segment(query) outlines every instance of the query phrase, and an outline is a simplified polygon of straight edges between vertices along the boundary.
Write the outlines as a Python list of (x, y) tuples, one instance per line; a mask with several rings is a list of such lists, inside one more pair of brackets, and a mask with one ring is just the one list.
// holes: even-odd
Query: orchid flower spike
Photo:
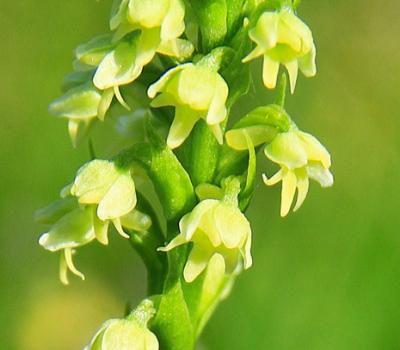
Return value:
[(255, 49), (241, 61), (247, 62), (263, 55), (263, 78), (264, 84), (267, 88), (271, 89), (275, 88), (280, 64), (285, 66), (289, 74), (291, 92), (294, 93), (299, 68), (306, 77), (313, 77), (316, 73), (316, 67), (315, 62), (316, 50), (311, 31), (305, 23), (300, 20), (290, 8), (285, 8), (276, 12), (264, 12), (259, 18), (255, 26), (249, 30), (249, 38), (256, 43)]

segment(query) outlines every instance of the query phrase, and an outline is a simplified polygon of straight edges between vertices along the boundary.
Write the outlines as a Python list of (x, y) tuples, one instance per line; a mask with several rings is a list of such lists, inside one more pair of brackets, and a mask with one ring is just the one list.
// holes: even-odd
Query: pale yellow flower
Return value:
[(156, 107), (171, 106), (175, 106), (175, 116), (168, 135), (167, 144), (172, 149), (179, 147), (189, 135), (197, 121), (201, 119), (205, 120), (211, 130), (220, 144), (224, 141), (220, 124), (227, 118), (226, 100), (228, 95), (228, 86), (222, 77), (215, 71), (205, 66), (188, 63), (176, 67), (166, 72), (159, 80), (149, 87), (148, 92), (149, 97), (153, 99), (151, 106)]
[(292, 93), (294, 92), (299, 68), (306, 77), (310, 77), (316, 75), (316, 67), (315, 62), (316, 50), (311, 31), (306, 24), (299, 19), (295, 14), (292, 9), (284, 8), (282, 10), (274, 12), (264, 12), (259, 18), (255, 26), (249, 30), (249, 36), (256, 44), (256, 48), (247, 56), (242, 61), (247, 62), (263, 55), (263, 80), (266, 87), (271, 89), (275, 88), (280, 64), (284, 65), (288, 71)]
[(308, 192), (309, 186), (309, 178), (319, 182), (322, 187), (328, 187), (333, 185), (333, 177), (329, 169), (331, 165), (331, 160), (330, 155), (326, 149), (316, 138), (309, 134), (297, 130), (293, 130), (288, 132), (277, 135), (273, 141), (265, 147), (264, 151), (266, 156), (272, 161), (278, 164), (281, 168), (275, 175), (268, 179), (264, 173), (263, 178), (266, 185), (270, 186), (282, 181), (281, 206), (281, 216), (286, 216), (290, 210), (296, 191), (298, 192), (294, 211), (298, 210), (304, 201)]
[(175, 238), (165, 247), (159, 249), (163, 251), (168, 251), (178, 246), (189, 242), (193, 242), (193, 246), (184, 269), (184, 277), (185, 281), (190, 283), (198, 277), (208, 265), (210, 260), (215, 256), (222, 262), (226, 273), (232, 273), (243, 265), (246, 270), (252, 265), (251, 248), (251, 230), (249, 222), (237, 207), (230, 203), (223, 201), (211, 199), (207, 199), (202, 201), (189, 213), (184, 216), (179, 223), (180, 231), (179, 235)]

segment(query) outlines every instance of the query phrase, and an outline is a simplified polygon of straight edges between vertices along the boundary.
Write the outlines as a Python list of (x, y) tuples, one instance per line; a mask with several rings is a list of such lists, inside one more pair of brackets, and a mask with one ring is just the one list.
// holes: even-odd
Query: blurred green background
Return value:
[[(295, 96), (288, 97), (288, 109), (301, 128), (315, 134), (331, 151), (336, 182), (333, 188), (324, 191), (314, 184), (302, 209), (283, 220), (279, 216), (279, 186), (267, 188), (260, 183), (253, 203), (248, 213), (253, 225), (254, 237), (253, 249), (254, 267), (239, 278), (233, 293), (220, 307), (205, 330), (200, 349), (338, 350), (399, 349), (400, 345), (400, 143), (399, 87), (400, 71), (400, 4), (395, 1), (304, 0), (299, 14), (312, 28), (318, 48), (318, 76), (312, 80), (300, 77)], [(0, 2), (0, 70), (1, 74), (0, 103), (0, 348), (10, 350), (79, 350), (103, 320), (122, 314), (127, 301), (137, 302), (145, 293), (144, 269), (128, 244), (114, 235), (107, 249), (94, 245), (79, 252), (78, 263), (87, 276), (85, 284), (74, 278), (70, 288), (62, 287), (57, 278), (58, 257), (41, 249), (37, 243), (41, 228), (32, 221), (33, 211), (56, 198), (60, 188), (71, 180), (76, 170), (88, 157), (86, 146), (72, 150), (64, 122), (48, 116), (47, 104), (57, 96), (63, 75), (70, 70), (73, 47), (98, 33), (106, 31), (110, 1), (78, 0), (6, 1)], [(242, 99), (239, 108), (244, 111), (257, 101), (271, 101), (271, 95), (262, 89), (256, 99)], [(271, 170), (260, 157), (261, 170), (271, 174)]]

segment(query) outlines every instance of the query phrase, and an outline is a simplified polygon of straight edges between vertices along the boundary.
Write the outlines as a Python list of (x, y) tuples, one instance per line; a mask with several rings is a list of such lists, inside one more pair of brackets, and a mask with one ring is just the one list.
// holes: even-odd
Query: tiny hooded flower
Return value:
[(294, 208), (294, 211), (298, 210), (304, 201), (308, 192), (310, 178), (320, 183), (321, 187), (330, 187), (333, 183), (333, 177), (329, 169), (331, 165), (331, 160), (330, 155), (326, 149), (316, 138), (309, 134), (296, 130), (291, 131), (279, 134), (275, 138), (264, 150), (265, 154), (270, 160), (279, 165), (281, 169), (273, 176), (269, 180), (264, 173), (263, 178), (266, 185), (270, 186), (282, 181), (281, 205), (281, 216), (286, 216), (290, 210), (297, 188), (297, 201)]
[(291, 92), (294, 92), (299, 68), (306, 77), (313, 77), (316, 73), (316, 67), (315, 62), (316, 50), (311, 31), (306, 24), (297, 17), (292, 10), (287, 7), (278, 12), (264, 12), (259, 18), (255, 26), (249, 30), (249, 38), (256, 43), (256, 47), (248, 56), (243, 59), (243, 62), (247, 62), (259, 56), (263, 55), (263, 80), (266, 87), (271, 89), (275, 88), (280, 64), (285, 66), (289, 74), (291, 88)]
[(136, 205), (136, 196), (135, 185), (129, 170), (119, 169), (114, 162), (103, 160), (93, 160), (80, 168), (75, 179), (70, 191), (73, 196), (77, 197), (80, 204), (97, 206), (96, 213), (93, 219), (96, 238), (103, 244), (107, 244), (108, 240), (107, 235), (109, 222), (111, 221), (119, 233), (126, 238), (130, 237), (123, 231), (121, 219), (123, 219), (129, 222), (133, 220), (125, 217), (132, 212)]
[(68, 284), (68, 279), (67, 274), (68, 270), (84, 280), (84, 276), (75, 266), (72, 258), (76, 248), (82, 247), (95, 239), (95, 233), (93, 223), (93, 207), (77, 207), (63, 215), (58, 219), (58, 217), (69, 203), (62, 204), (58, 203), (48, 207), (47, 210), (42, 210), (41, 215), (45, 217), (48, 222), (50, 216), (55, 221), (48, 232), (42, 234), (39, 240), (40, 245), (51, 252), (62, 251), (60, 262), (60, 279), (63, 284)]
[(175, 106), (175, 116), (170, 129), (167, 140), (167, 145), (172, 149), (179, 147), (189, 135), (198, 120), (204, 119), (220, 144), (224, 141), (220, 124), (227, 118), (226, 100), (228, 95), (228, 86), (222, 77), (215, 71), (205, 66), (189, 63), (178, 66), (166, 72), (159, 80), (149, 87), (148, 92), (149, 97), (153, 99), (151, 106), (156, 107), (171, 106)]
[(220, 260), (224, 262), (224, 269), (226, 273), (232, 273), (240, 266), (243, 259), (243, 268), (248, 269), (252, 264), (252, 259), (250, 251), (251, 247), (251, 230), (249, 222), (240, 210), (234, 205), (223, 200), (207, 199), (200, 202), (191, 212), (187, 214), (179, 222), (180, 234), (175, 238), (165, 247), (159, 249), (163, 251), (168, 251), (178, 246), (189, 242), (193, 242), (193, 246), (184, 269), (184, 280), (189, 283), (195, 280), (203, 271), (207, 266), (212, 258), (217, 255)]
[(102, 92), (97, 89), (90, 83), (85, 83), (71, 89), (62, 96), (51, 103), (48, 110), (54, 115), (68, 119), (68, 129), (73, 145), (75, 146), (81, 137), (85, 135), (94, 120), (98, 118), (102, 120), (111, 103), (112, 97), (108, 91)]

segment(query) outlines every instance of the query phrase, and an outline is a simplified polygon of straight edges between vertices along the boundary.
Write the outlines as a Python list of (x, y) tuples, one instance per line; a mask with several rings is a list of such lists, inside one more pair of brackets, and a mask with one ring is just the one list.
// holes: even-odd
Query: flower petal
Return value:
[(134, 182), (129, 172), (120, 174), (116, 180), (109, 189), (105, 195), (101, 200), (98, 206), (97, 213), (98, 217), (102, 220), (113, 219), (118, 218), (130, 212), (135, 206), (137, 201), (135, 187)]
[(315, 76), (317, 71), (316, 66), (315, 59), (316, 61), (316, 50), (315, 45), (313, 42), (311, 49), (306, 55), (301, 57), (298, 59), (299, 67), (301, 71), (306, 77), (310, 77)]
[(150, 216), (147, 215), (136, 209), (133, 210), (127, 214), (121, 217), (121, 222), (122, 226), (134, 231), (143, 232), (149, 229), (152, 224), (152, 220), (151, 220)]
[(285, 175), (282, 180), (281, 204), (281, 216), (284, 217), (288, 214), (289, 211), (293, 201), (297, 185), (297, 180), (296, 176), (293, 172), (289, 171)]
[(297, 80), (298, 72), (298, 64), (297, 60), (293, 60), (293, 61), (286, 63), (285, 62), (285, 66), (288, 72), (289, 76), (290, 85), (290, 89), (292, 94), (294, 93)]
[(297, 196), (297, 200), (294, 208), (293, 211), (297, 211), (300, 208), (304, 201), (307, 195), (309, 187), (309, 183), (308, 174), (307, 174), (305, 169), (301, 169), (297, 171), (296, 170), (297, 176), (297, 191), (298, 189)]
[[(211, 212), (214, 207), (218, 205), (219, 201), (213, 199), (209, 199), (200, 202), (192, 211), (191, 213), (184, 216), (179, 225), (181, 233), (185, 236), (188, 241), (192, 239), (192, 237), (195, 232), (201, 224), (201, 229), (206, 233), (210, 227), (214, 226), (212, 220), (210, 223), (205, 215), (207, 212)], [(219, 243), (217, 237), (217, 241), (210, 238), (216, 245), (220, 244)]]
[(272, 161), (291, 170), (302, 167), (306, 165), (308, 160), (307, 154), (303, 146), (303, 144), (295, 132), (285, 132), (277, 135), (271, 143), (265, 147), (264, 152), (267, 157)]
[(104, 90), (99, 103), (97, 112), (97, 116), (102, 122), (104, 119), (105, 115), (110, 107), (114, 96), (114, 91), (113, 87), (108, 89)]
[(269, 180), (265, 173), (262, 174), (263, 182), (268, 186), (272, 186), (276, 184), (282, 180), (284, 174), (282, 169), (281, 169), (276, 173), (272, 176)]
[(170, 241), (168, 245), (164, 247), (160, 247), (156, 250), (166, 252), (171, 250), (178, 246), (188, 243), (188, 241), (184, 235), (182, 234), (178, 234), (174, 239)]
[(73, 185), (71, 189), (71, 194), (79, 198), (79, 202), (83, 204), (98, 204), (116, 180), (120, 174), (116, 168), (113, 162), (105, 160), (95, 159), (95, 160), (88, 162), (79, 169)]
[(298, 131), (297, 134), (300, 139), (301, 140), (309, 161), (320, 162), (325, 168), (329, 168), (331, 164), (331, 158), (329, 153), (325, 147), (319, 142), (319, 140), (310, 134), (304, 132)]
[(208, 124), (218, 124), (222, 122), (226, 118), (227, 114), (227, 110), (225, 106), (226, 100), (228, 96), (229, 91), (228, 86), (221, 76), (217, 74), (216, 78), (214, 90), (214, 94), (207, 115), (206, 120)]
[(312, 179), (316, 181), (323, 187), (328, 187), (332, 186), (334, 181), (332, 173), (327, 169), (318, 164), (311, 164), (307, 166), (307, 170), (308, 176)]
[(64, 251), (65, 257), (65, 261), (68, 268), (71, 272), (83, 280), (85, 280), (85, 278), (84, 274), (79, 271), (75, 266), (73, 262), (72, 256), (74, 253), (74, 251), (70, 248), (66, 248)]
[(93, 216), (93, 224), (96, 238), (100, 243), (104, 245), (108, 245), (108, 232), (109, 222), (108, 220), (104, 221), (103, 221), (98, 218), (96, 213), (94, 211)]
[(185, 68), (185, 67), (193, 65), (192, 63), (188, 63), (186, 64), (182, 64), (175, 67), (169, 70), (161, 76), (159, 80), (158, 80), (154, 83), (148, 88), (148, 95), (150, 98), (154, 98), (158, 92), (160, 92), (165, 88), (167, 84), (177, 73)]
[(93, 226), (92, 215), (93, 208), (89, 207), (84, 208), (78, 208), (66, 214), (52, 226), (49, 232), (42, 234), (39, 240), (39, 244), (48, 250), (54, 252), (62, 249), (79, 247), (92, 241), (95, 237)]
[(185, 14), (185, 10), (183, 2), (180, 0), (170, 0), (170, 6), (168, 10), (167, 14), (163, 20), (161, 27), (161, 37), (162, 41), (165, 41), (177, 38), (184, 32), (185, 28), (184, 18)]
[(259, 46), (263, 48), (264, 52), (269, 49), (273, 47), (277, 44), (278, 36), (278, 32), (279, 14), (275, 12), (264, 12), (260, 17), (255, 27), (249, 30), (249, 37)]
[(200, 118), (198, 114), (189, 108), (184, 106), (177, 106), (174, 119), (170, 128), (167, 140), (167, 144), (169, 148), (174, 149), (180, 146), (184, 142), (191, 132), (193, 128), (196, 123)]
[(135, 39), (129, 42), (124, 41), (118, 44), (115, 49), (109, 52), (103, 59), (97, 69), (93, 79), (93, 82), (96, 87), (102, 90), (118, 85), (122, 85), (130, 83), (136, 79), (140, 74), (143, 67), (136, 64), (137, 53), (138, 54), (137, 48), (138, 36)]
[(183, 275), (186, 282), (190, 283), (194, 280), (203, 272), (207, 265), (214, 251), (205, 249), (200, 245), (194, 244), (192, 249), (190, 253), (186, 264), (184, 270)]
[(264, 56), (263, 63), (263, 81), (265, 86), (270, 89), (274, 89), (276, 85), (277, 77), (279, 69), (279, 62), (272, 60), (269, 56), (265, 54)]
[(229, 249), (239, 248), (244, 245), (244, 243), (246, 240), (249, 232), (251, 231), (250, 226), (245, 216), (241, 212), (238, 208), (222, 203), (213, 210), (214, 219), (216, 227), (224, 245), (226, 247)]

